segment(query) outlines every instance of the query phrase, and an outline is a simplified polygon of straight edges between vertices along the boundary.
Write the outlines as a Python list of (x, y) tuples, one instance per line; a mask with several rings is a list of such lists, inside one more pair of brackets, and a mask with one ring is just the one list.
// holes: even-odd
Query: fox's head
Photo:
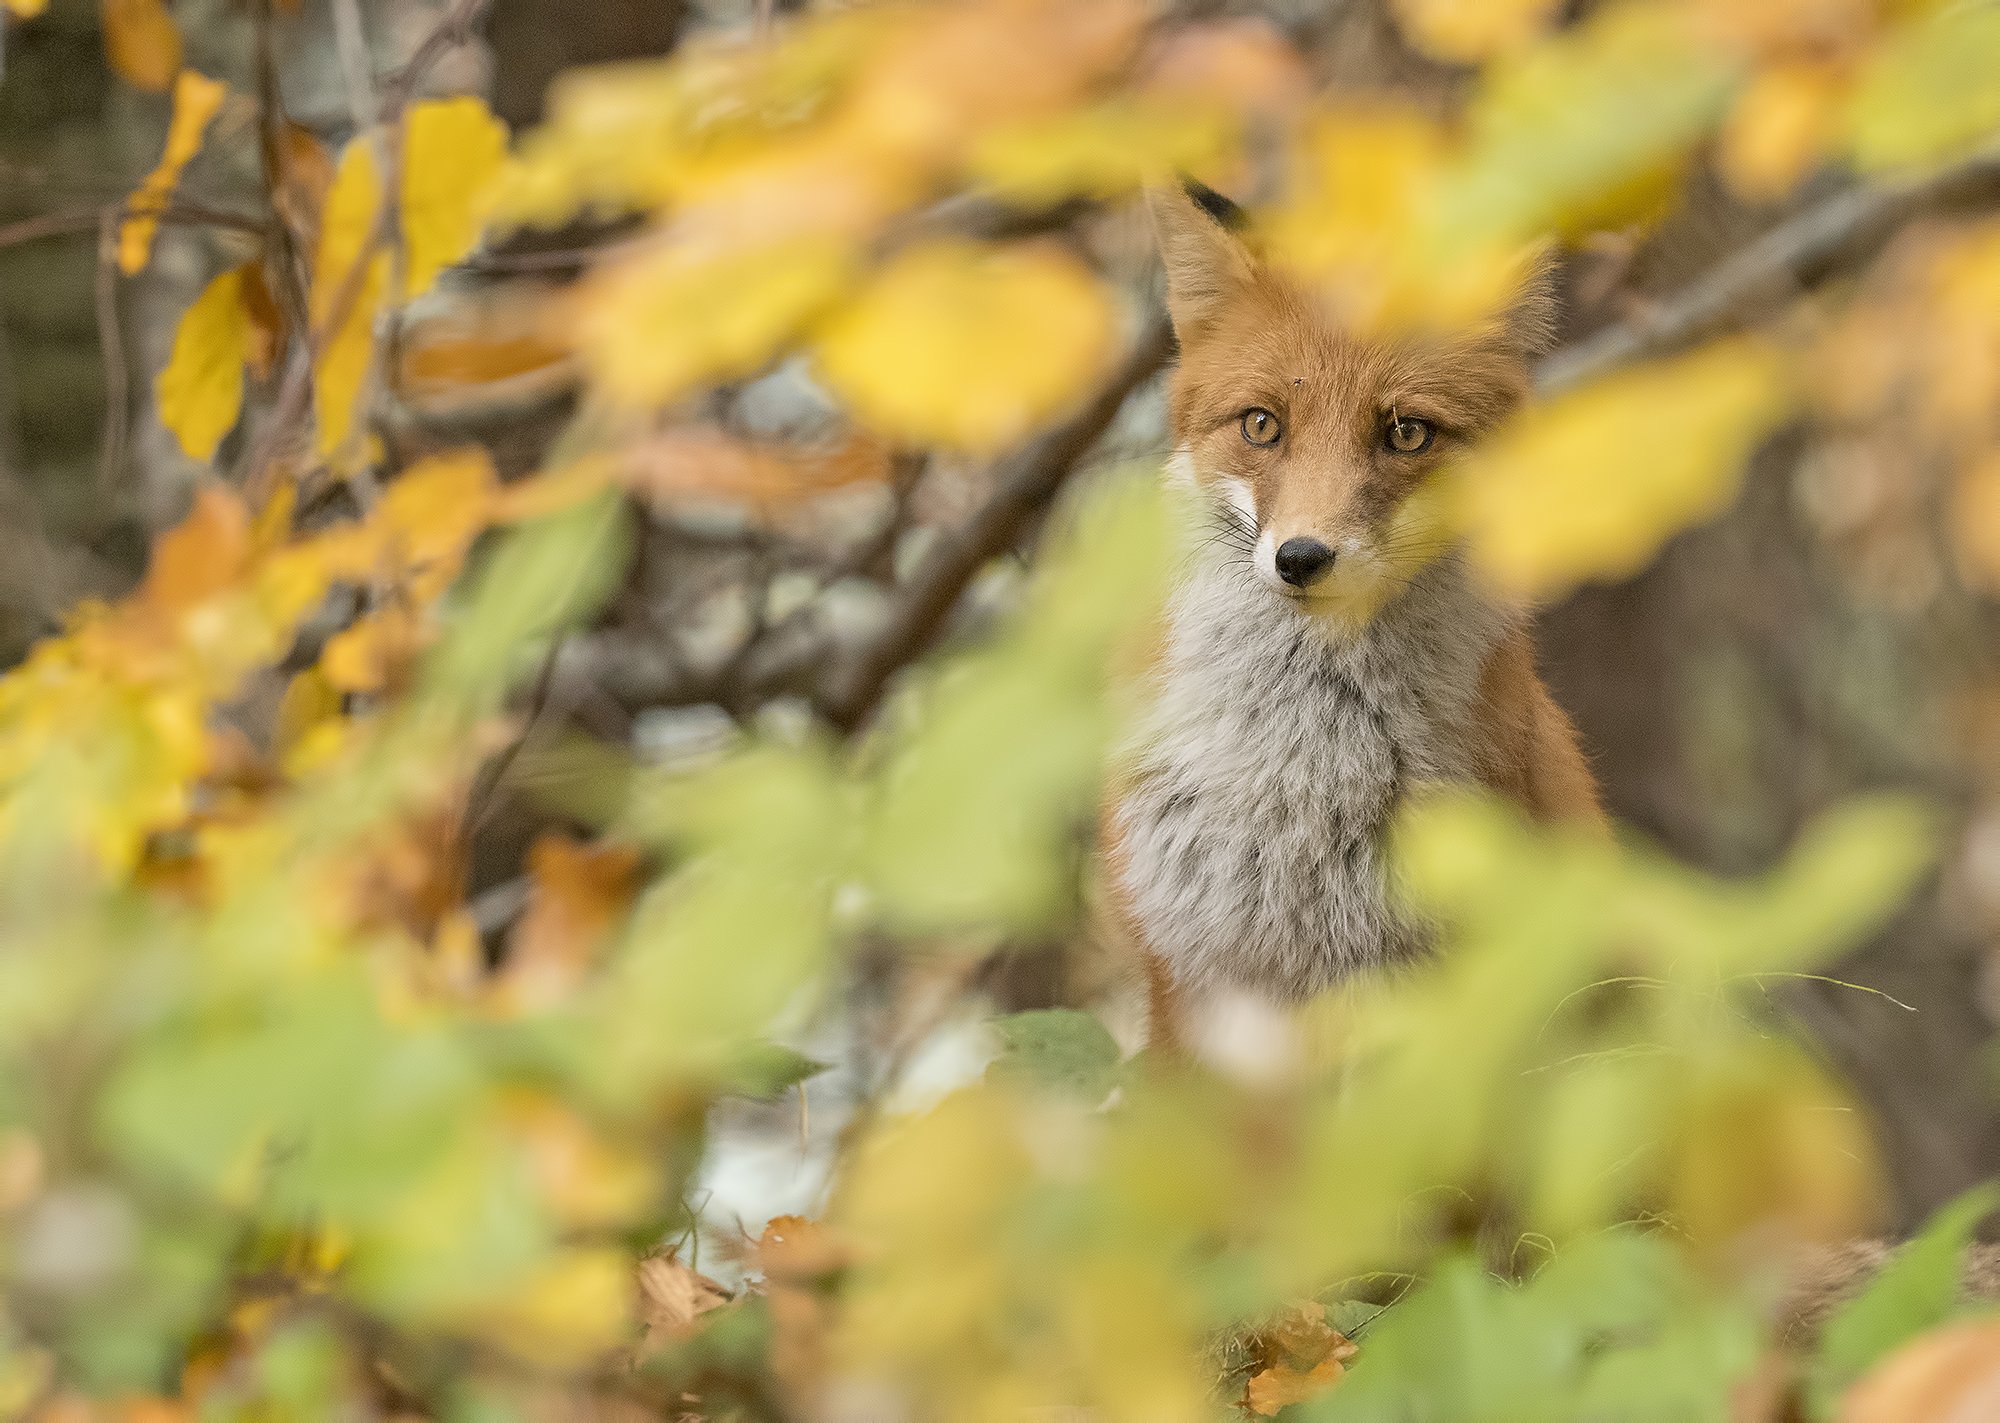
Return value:
[(1170, 420), (1184, 467), (1213, 506), (1218, 543), (1247, 560), (1255, 576), (1308, 611), (1357, 622), (1373, 615), (1449, 543), (1431, 479), (1442, 463), (1509, 412), (1529, 390), (1528, 360), (1545, 341), (1553, 318), (1546, 280), (1532, 278), (1509, 312), (1457, 337), (1371, 341), (1341, 328), (1318, 298), (1257, 259), (1243, 241), (1180, 191), (1160, 191), (1152, 198), (1181, 358), (1171, 389)]

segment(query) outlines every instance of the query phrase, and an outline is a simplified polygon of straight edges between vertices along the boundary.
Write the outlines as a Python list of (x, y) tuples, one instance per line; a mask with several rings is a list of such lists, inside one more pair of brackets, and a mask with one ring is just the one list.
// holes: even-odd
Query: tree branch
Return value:
[(1707, 336), (1742, 324), (1773, 301), (1790, 297), (1870, 258), (1913, 218), (1930, 212), (2000, 200), (2000, 145), (1989, 145), (1963, 161), (1927, 175), (1877, 187), (1853, 187), (1782, 222), (1686, 288), (1630, 320), (1618, 323), (1547, 357), (1536, 370), (1536, 390), (1544, 396), (1562, 393), (1624, 365), (1677, 350)]
[(828, 720), (845, 731), (865, 722), (896, 672), (925, 653), (966, 588), (988, 561), (1011, 547), (1038, 522), (1076, 464), (1107, 430), (1131, 393), (1162, 367), (1173, 349), (1166, 317), (1155, 312), (1121, 364), (1080, 410), (1021, 450), (999, 469), (991, 496), (962, 527), (944, 537), (898, 593), (887, 622), (872, 639), (837, 663), (819, 700)]

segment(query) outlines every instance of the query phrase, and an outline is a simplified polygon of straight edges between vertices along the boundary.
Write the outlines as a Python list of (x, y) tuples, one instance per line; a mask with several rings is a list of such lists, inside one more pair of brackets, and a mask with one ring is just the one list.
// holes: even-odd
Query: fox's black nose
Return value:
[(1281, 544), (1275, 552), (1275, 567), (1280, 577), (1288, 584), (1304, 589), (1335, 562), (1335, 550), (1318, 540), (1308, 537), (1294, 537)]

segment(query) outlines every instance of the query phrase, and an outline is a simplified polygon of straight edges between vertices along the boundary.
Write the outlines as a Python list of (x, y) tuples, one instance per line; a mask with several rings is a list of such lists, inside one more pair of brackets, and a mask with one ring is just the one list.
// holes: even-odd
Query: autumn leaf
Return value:
[(729, 1302), (729, 1293), (717, 1282), (687, 1266), (671, 1253), (649, 1256), (639, 1263), (640, 1316), (645, 1330), (642, 1352), (690, 1335), (700, 1317)]
[(1477, 565), (1494, 583), (1517, 594), (1547, 595), (1588, 579), (1621, 577), (1639, 568), (1669, 536), (1726, 508), (1754, 444), (1786, 412), (1786, 382), (1776, 353), (1753, 344), (1726, 344), (1621, 373), (1527, 412), (1472, 455), (1451, 477), (1447, 492), (1462, 517)]
[(165, 92), (173, 82), (181, 64), (182, 42), (180, 33), (163, 0), (103, 0), (102, 16), (107, 54), (112, 67), (135, 87), (151, 92)]
[(619, 1248), (597, 1247), (563, 1250), (531, 1275), (458, 1312), (456, 1323), (506, 1347), (520, 1357), (553, 1368), (582, 1366), (606, 1354), (624, 1341), (634, 1316), (635, 1292), (629, 1256)]
[(854, 274), (854, 256), (846, 242), (812, 237), (721, 251), (700, 251), (674, 245), (604, 264), (580, 286), (572, 330), (595, 386), (615, 403), (647, 409), (677, 399), (705, 381), (745, 377), (763, 366), (812, 319), (836, 301)]
[(1316, 1301), (1308, 1301), (1288, 1311), (1270, 1328), (1262, 1332), (1259, 1342), (1265, 1360), (1247, 1381), (1242, 1405), (1257, 1416), (1270, 1417), (1289, 1406), (1317, 1397), (1341, 1378), (1359, 1349), (1329, 1323), (1325, 1306)]
[(900, 255), (826, 326), (816, 353), (829, 381), (878, 430), (914, 444), (936, 444), (991, 454), (1016, 441), (1085, 391), (1112, 353), (1114, 316), (1110, 301), (1096, 279), (1076, 261), (1051, 248), (1013, 249), (946, 240), (913, 248)]
[(401, 189), (401, 219), (406, 265), (406, 288), (400, 299), (411, 300), (429, 290), (440, 274), (472, 251), (491, 206), (497, 180), (507, 156), (507, 129), (476, 96), (462, 96), (413, 104), (406, 118)]
[(387, 294), (389, 264), (387, 254), (374, 251), (383, 194), (372, 137), (366, 133), (351, 141), (343, 151), (325, 203), (309, 303), (317, 349), (314, 393), (318, 450), (323, 457), (341, 450), (353, 431), (372, 362), (376, 316)]
[(157, 539), (140, 595), (151, 605), (176, 614), (187, 611), (237, 584), (249, 559), (249, 516), (240, 498), (226, 487), (205, 482), (197, 488), (192, 508), (183, 521)]
[(1455, 63), (1470, 63), (1486, 60), (1530, 41), (1547, 26), (1557, 7), (1554, 0), (1394, 0), (1392, 10), (1414, 44), (1433, 57)]
[(1940, 1328), (1923, 1335), (1889, 1357), (1848, 1392), (1838, 1415), (1839, 1423), (1964, 1423), (2000, 1416), (2000, 1321), (1982, 1318)]
[(1769, 201), (1787, 195), (1829, 149), (1838, 134), (1846, 85), (1843, 74), (1825, 65), (1798, 63), (1775, 66), (1758, 75), (1736, 102), (1720, 136), (1717, 160), (1722, 176), (1739, 195), (1754, 201)]
[(1960, 473), (1954, 491), (1953, 528), (1960, 565), (1970, 580), (1990, 588), (2000, 588), (2000, 454), (1989, 454)]
[(41, 15), (47, 8), (49, 0), (5, 0), (5, 10), (22, 19), (31, 19)]
[(242, 408), (245, 363), (254, 330), (246, 303), (245, 268), (234, 268), (213, 279), (180, 320), (169, 360), (157, 379), (156, 397), (162, 421), (173, 431), (189, 458), (204, 462), (212, 459), (224, 436), (236, 425)]
[(185, 169), (200, 148), (206, 129), (220, 108), (228, 90), (225, 84), (189, 70), (181, 72), (175, 81), (172, 113), (161, 159), (133, 193), (119, 234), (118, 257), (120, 268), (127, 275), (135, 275), (145, 267), (159, 223), (159, 217)]

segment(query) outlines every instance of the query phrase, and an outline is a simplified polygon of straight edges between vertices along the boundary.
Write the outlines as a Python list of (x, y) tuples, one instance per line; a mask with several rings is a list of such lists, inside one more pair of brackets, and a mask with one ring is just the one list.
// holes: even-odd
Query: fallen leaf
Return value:
[(200, 149), (204, 134), (228, 93), (226, 84), (187, 69), (175, 79), (172, 112), (160, 161), (132, 193), (119, 235), (118, 256), (120, 269), (129, 276), (139, 273), (147, 263), (159, 223), (159, 216), (186, 167)]
[(1285, 1364), (1274, 1365), (1254, 1373), (1247, 1382), (1244, 1404), (1252, 1413), (1262, 1417), (1271, 1417), (1285, 1407), (1307, 1401), (1319, 1395), (1338, 1381), (1346, 1371), (1346, 1364), (1338, 1358), (1329, 1357), (1303, 1372)]
[(878, 430), (913, 444), (946, 446), (989, 455), (1014, 443), (1056, 412), (1080, 399), (1113, 352), (1114, 313), (1104, 288), (1081, 263), (1051, 247), (997, 247), (961, 241), (940, 241), (904, 250), (830, 322), (817, 343), (817, 356), (829, 382)]

